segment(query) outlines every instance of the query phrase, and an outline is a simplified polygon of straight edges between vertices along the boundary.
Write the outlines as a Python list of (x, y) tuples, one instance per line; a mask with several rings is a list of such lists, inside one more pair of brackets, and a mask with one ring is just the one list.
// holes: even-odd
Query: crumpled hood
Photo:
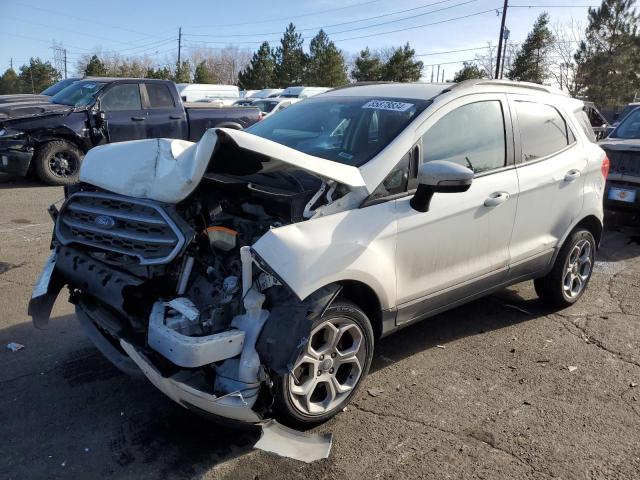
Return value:
[(46, 103), (52, 100), (50, 96), (35, 94), (8, 94), (6, 95), (0, 95), (0, 106), (8, 103)]
[(352, 187), (367, 187), (358, 168), (341, 164), (309, 155), (249, 133), (232, 129), (219, 128), (206, 131), (200, 141), (196, 143), (181, 140), (153, 139), (124, 142), (100, 146), (88, 151), (80, 170), (80, 181), (120, 194), (170, 203), (179, 203), (195, 190), (211, 161), (215, 166), (217, 149), (224, 141), (225, 146), (256, 154), (261, 158), (269, 160), (261, 171), (266, 172), (276, 170), (284, 163), (326, 179), (330, 179)]
[(0, 104), (0, 121), (22, 119), (55, 114), (62, 115), (73, 111), (73, 107), (59, 104), (38, 102), (34, 103), (30, 102), (16, 102), (12, 103)]

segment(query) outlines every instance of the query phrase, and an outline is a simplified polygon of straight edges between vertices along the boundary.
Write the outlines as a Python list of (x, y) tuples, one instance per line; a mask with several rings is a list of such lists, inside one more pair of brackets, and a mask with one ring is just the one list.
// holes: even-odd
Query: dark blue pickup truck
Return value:
[(86, 152), (94, 146), (106, 143), (151, 138), (170, 138), (198, 141), (206, 129), (217, 127), (243, 129), (260, 120), (260, 110), (253, 107), (215, 107), (205, 104), (183, 104), (173, 82), (164, 80), (95, 77), (77, 81), (52, 97), (49, 103), (8, 103), (0, 106), (0, 172), (22, 175), (33, 172), (44, 182), (54, 185), (67, 185), (77, 182), (81, 162)]

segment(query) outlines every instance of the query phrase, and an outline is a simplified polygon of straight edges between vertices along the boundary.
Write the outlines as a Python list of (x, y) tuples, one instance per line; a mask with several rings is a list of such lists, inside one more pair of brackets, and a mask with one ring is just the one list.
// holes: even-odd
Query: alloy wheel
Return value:
[(289, 377), (289, 397), (292, 404), (303, 414), (312, 416), (323, 415), (339, 407), (349, 396), (361, 378), (366, 357), (366, 347), (363, 332), (355, 321), (345, 317), (328, 319), (313, 329), (304, 350), (299, 357)]
[(565, 271), (563, 279), (563, 291), (565, 296), (570, 299), (577, 297), (584, 289), (592, 271), (592, 254), (593, 248), (589, 240), (583, 239), (576, 243), (570, 252), (565, 263)]
[(72, 155), (65, 152), (57, 152), (49, 158), (49, 167), (51, 171), (55, 176), (65, 178), (75, 175), (78, 165), (77, 159)]

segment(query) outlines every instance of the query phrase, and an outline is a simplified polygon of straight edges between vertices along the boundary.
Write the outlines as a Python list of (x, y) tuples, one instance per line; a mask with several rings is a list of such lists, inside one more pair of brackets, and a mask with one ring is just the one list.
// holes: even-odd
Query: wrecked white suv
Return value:
[(159, 138), (94, 147), (85, 158), (78, 185), (67, 189), (61, 210), (51, 209), (55, 222), (52, 254), (34, 290), (29, 310), (37, 327), (45, 326), (60, 289), (66, 285), (82, 326), (98, 348), (121, 370), (144, 374), (161, 391), (186, 408), (219, 417), (254, 423), (272, 415), (287, 423), (310, 424), (325, 420), (345, 408), (368, 372), (376, 339), (407, 325), (517, 282), (533, 278), (540, 298), (560, 307), (574, 303), (586, 290), (602, 228), (602, 197), (608, 165), (604, 152), (589, 140), (582, 102), (547, 91), (546, 87), (495, 81), (470, 81), (455, 86), (431, 84), (379, 84), (341, 88), (301, 102), (245, 130), (209, 129), (198, 143)]

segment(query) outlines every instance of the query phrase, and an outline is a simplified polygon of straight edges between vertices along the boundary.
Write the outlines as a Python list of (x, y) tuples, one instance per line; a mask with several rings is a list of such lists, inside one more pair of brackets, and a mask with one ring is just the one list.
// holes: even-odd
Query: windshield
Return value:
[(86, 81), (79, 81), (61, 91), (57, 94), (53, 96), (51, 102), (54, 103), (73, 106), (85, 106), (91, 103), (95, 97), (96, 94), (106, 85), (104, 82)]
[(269, 113), (270, 112), (277, 106), (279, 102), (277, 101), (253, 101), (252, 106), (259, 108), (261, 112), (265, 113)]
[(78, 81), (75, 77), (71, 79), (66, 79), (56, 83), (52, 85), (40, 93), (43, 95), (53, 96), (65, 88)]
[(636, 104), (628, 104), (622, 111), (618, 116), (618, 123), (619, 123), (626, 118), (626, 117), (629, 113), (640, 105)]
[(628, 114), (610, 136), (611, 138), (632, 139), (640, 139), (640, 108), (636, 108), (635, 110)]
[(300, 102), (250, 127), (247, 131), (253, 134), (276, 142), (314, 156), (353, 166), (361, 166), (372, 158), (398, 136), (401, 131), (430, 103), (426, 100), (391, 98), (322, 96)]

